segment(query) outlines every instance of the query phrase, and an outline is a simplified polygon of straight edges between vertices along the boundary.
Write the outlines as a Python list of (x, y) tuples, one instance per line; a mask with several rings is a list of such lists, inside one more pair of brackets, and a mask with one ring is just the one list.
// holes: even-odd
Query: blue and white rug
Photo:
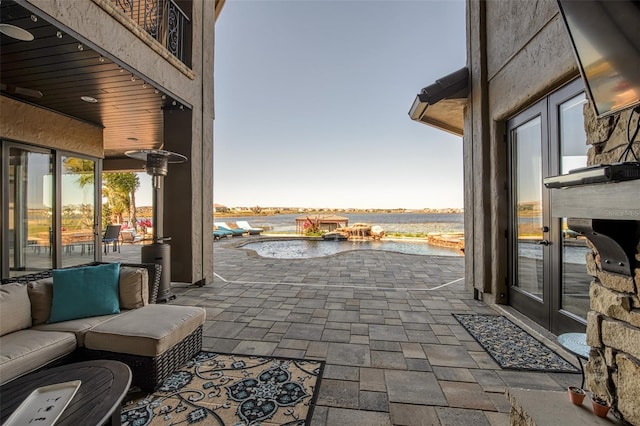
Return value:
[(165, 425), (189, 424), (245, 426), (253, 425), (270, 426), (280, 425), (297, 426), (308, 424), (307, 420), (311, 417), (324, 364), (319, 361), (225, 354), (210, 352), (201, 352), (167, 379), (157, 392), (148, 395), (130, 394), (121, 411), (121, 421), (124, 426)]
[(506, 318), (498, 315), (464, 314), (452, 314), (456, 319), (475, 339), (503, 369), (540, 371), (547, 372), (559, 372), (580, 373), (579, 369), (534, 338), (521, 328)]

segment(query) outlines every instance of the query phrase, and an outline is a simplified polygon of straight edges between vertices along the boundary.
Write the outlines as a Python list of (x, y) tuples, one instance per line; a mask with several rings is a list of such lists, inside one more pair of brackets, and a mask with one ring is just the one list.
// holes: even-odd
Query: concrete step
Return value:
[(606, 419), (594, 415), (589, 392), (580, 407), (570, 402), (567, 391), (530, 390), (526, 389), (509, 388), (506, 393), (508, 399), (512, 406), (510, 421), (510, 426), (549, 426), (554, 425), (571, 426), (616, 425), (622, 424), (613, 415), (610, 410)]

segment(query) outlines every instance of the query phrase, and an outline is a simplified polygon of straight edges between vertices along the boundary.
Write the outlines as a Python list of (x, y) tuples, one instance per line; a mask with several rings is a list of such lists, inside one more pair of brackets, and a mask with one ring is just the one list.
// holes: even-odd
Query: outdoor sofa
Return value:
[[(205, 310), (197, 307), (155, 304), (160, 280), (161, 266), (156, 264), (94, 263), (89, 265), (41, 272), (3, 280), (0, 289), (0, 385), (49, 365), (92, 359), (112, 359), (126, 363), (133, 372), (132, 385), (149, 392), (156, 390), (170, 374), (202, 349), (202, 329), (205, 319)], [(70, 303), (68, 297), (76, 298)], [(76, 293), (83, 288), (82, 294)]]

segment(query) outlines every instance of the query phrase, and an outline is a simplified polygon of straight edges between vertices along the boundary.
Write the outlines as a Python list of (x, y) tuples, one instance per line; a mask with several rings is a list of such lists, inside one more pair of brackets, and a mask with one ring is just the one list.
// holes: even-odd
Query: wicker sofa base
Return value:
[(195, 331), (173, 347), (161, 354), (155, 357), (148, 357), (107, 351), (93, 350), (85, 348), (80, 348), (76, 351), (78, 356), (79, 360), (84, 360), (107, 359), (120, 361), (128, 365), (132, 371), (132, 386), (136, 386), (147, 392), (153, 392), (158, 389), (166, 378), (173, 372), (200, 351), (202, 347), (202, 325), (195, 330)]

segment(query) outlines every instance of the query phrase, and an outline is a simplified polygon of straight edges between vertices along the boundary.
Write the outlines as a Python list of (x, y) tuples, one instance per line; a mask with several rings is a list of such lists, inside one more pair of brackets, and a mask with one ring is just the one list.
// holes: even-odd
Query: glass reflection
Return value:
[(515, 182), (514, 205), (516, 210), (513, 215), (515, 219), (515, 243), (517, 250), (515, 286), (528, 293), (538, 298), (543, 299), (543, 246), (538, 244), (543, 238), (542, 192), (541, 123), (539, 116), (513, 130), (514, 151), (515, 149), (514, 162)]
[[(562, 218), (562, 275), (561, 308), (585, 320), (589, 307), (589, 287), (591, 279), (586, 273), (586, 254), (590, 251), (583, 237), (568, 229), (566, 218)], [(559, 106), (560, 140), (560, 167), (562, 173), (566, 173), (573, 169), (587, 166), (587, 151), (588, 147), (584, 127), (583, 108), (586, 101), (584, 92)]]
[(53, 204), (51, 179), (53, 163), (51, 154), (46, 153), (32, 152), (12, 146), (9, 150), (8, 185), (8, 199), (9, 203), (8, 216), (9, 256), (9, 276), (13, 277), (52, 267), (52, 208)]
[(86, 263), (93, 260), (94, 238), (95, 204), (94, 200), (95, 164), (93, 160), (71, 157), (62, 157), (61, 194), (62, 204), (61, 215), (62, 266), (71, 266)]

